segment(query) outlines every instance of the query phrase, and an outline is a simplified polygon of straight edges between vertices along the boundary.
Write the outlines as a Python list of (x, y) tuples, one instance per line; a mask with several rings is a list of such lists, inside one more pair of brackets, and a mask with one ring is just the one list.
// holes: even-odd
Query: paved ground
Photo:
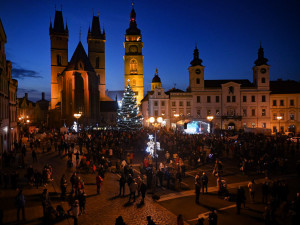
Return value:
[[(119, 189), (118, 183), (119, 175), (112, 173), (106, 173), (100, 195), (96, 195), (95, 175), (83, 173), (79, 175), (84, 179), (87, 197), (86, 214), (79, 217), (79, 224), (100, 225), (107, 225), (114, 224), (117, 217), (121, 215), (126, 223), (130, 225), (147, 224), (146, 217), (150, 215), (157, 224), (176, 224), (176, 220), (177, 216), (170, 212), (160, 205), (152, 200), (151, 196), (147, 196), (144, 205), (139, 205), (140, 199), (139, 197), (135, 203), (128, 204), (128, 196), (124, 197), (118, 197)], [(46, 163), (50, 163), (53, 167), (54, 180), (53, 185), (48, 185), (47, 187), (50, 193), (52, 203), (54, 207), (59, 204), (63, 205), (64, 209), (69, 209), (68, 203), (59, 201), (59, 194), (56, 194), (55, 191), (60, 192), (59, 185), (60, 178), (63, 173), (69, 178), (75, 169), (68, 169), (66, 166), (66, 158), (62, 159), (54, 152), (49, 153), (38, 153), (38, 163), (33, 165), (34, 169), (41, 169)], [(26, 221), (22, 224), (43, 224), (42, 217), (42, 208), (40, 200), (40, 195), (44, 187), (37, 188), (32, 188), (28, 186), (23, 178), (24, 174), (24, 170), (20, 169), (17, 171), (20, 175), (20, 182), (25, 186), (24, 190), (24, 194), (26, 198)], [(8, 190), (0, 189), (0, 205), (4, 212), (4, 224), (16, 224), (16, 210), (14, 206), (14, 200), (17, 193), (15, 190)], [(73, 223), (72, 218), (62, 221), (56, 224), (66, 224)], [(29, 151), (26, 157), (26, 160), (29, 164), (31, 160), (31, 154)], [(126, 185), (126, 194), (128, 194), (128, 189)]]

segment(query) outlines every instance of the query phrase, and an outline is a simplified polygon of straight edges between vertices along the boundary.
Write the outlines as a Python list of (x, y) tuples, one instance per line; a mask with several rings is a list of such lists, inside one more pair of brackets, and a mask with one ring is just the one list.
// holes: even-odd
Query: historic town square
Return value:
[(299, 70), (300, 2), (293, 0), (212, 1), (198, 0), (151, 0), (117, 0), (113, 1), (79, 0), (2, 0), (0, 7), (0, 224), (19, 225), (55, 224), (62, 225), (278, 225), (299, 225), (300, 221), (300, 90)]

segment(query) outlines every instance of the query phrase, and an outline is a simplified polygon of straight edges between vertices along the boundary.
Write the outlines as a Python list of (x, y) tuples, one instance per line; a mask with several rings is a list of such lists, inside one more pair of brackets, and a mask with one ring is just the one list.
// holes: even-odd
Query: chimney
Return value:
[(45, 94), (46, 93), (42, 92), (42, 100), (45, 100)]
[(28, 99), (28, 93), (25, 93), (25, 99), (29, 100)]

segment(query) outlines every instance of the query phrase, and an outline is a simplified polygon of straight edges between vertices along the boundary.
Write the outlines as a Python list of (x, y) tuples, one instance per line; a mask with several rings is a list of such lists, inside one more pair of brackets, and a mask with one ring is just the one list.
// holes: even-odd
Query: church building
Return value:
[(51, 21), (49, 31), (51, 46), (51, 101), (50, 105), (51, 111), (52, 124), (63, 124), (62, 120), (69, 125), (74, 121), (74, 114), (81, 114), (80, 122), (87, 125), (96, 123), (99, 119), (100, 105), (100, 101), (112, 101), (105, 93), (105, 44), (106, 38), (105, 31), (100, 28), (99, 16), (93, 16), (92, 22), (92, 26), (88, 31), (87, 39), (88, 47), (88, 53), (87, 55), (80, 40), (72, 57), (69, 63), (68, 58), (68, 45), (69, 33), (68, 26), (64, 24), (62, 11), (55, 11), (54, 25)]

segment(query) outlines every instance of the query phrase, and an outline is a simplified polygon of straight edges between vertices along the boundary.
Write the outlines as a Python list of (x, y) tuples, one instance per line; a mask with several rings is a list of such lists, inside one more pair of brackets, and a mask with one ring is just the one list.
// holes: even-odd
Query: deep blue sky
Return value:
[[(196, 42), (205, 68), (205, 79), (248, 79), (252, 81), (252, 67), (257, 56), (260, 40), (271, 67), (270, 76), (272, 81), (278, 78), (300, 80), (300, 0), (148, 0), (135, 0), (135, 8), (137, 15), (137, 23), (142, 32), (144, 45), (144, 81), (145, 91), (150, 90), (150, 84), (157, 66), (165, 90), (175, 87), (185, 90), (188, 85), (188, 68), (192, 59), (194, 47)], [(15, 0), (1, 0), (0, 17), (5, 29), (8, 41), (6, 45), (7, 59), (12, 61), (14, 70), (13, 76), (19, 80), (19, 98), (28, 90), (30, 99), (40, 98), (40, 91), (45, 91), (48, 100), (50, 96), (50, 47), (49, 30), (50, 16), (54, 20), (55, 6), (60, 9), (62, 3), (64, 20), (68, 22), (69, 32), (69, 60), (78, 44), (80, 27), (82, 31), (81, 39), (84, 46), (87, 51), (86, 38), (89, 24), (91, 23), (93, 8), (96, 15), (99, 11), (101, 27), (105, 26), (107, 40), (106, 45), (106, 87), (110, 90), (119, 90), (124, 88), (124, 78), (123, 49), (124, 34), (129, 25), (129, 16), (131, 9), (131, 0), (125, 0)]]

